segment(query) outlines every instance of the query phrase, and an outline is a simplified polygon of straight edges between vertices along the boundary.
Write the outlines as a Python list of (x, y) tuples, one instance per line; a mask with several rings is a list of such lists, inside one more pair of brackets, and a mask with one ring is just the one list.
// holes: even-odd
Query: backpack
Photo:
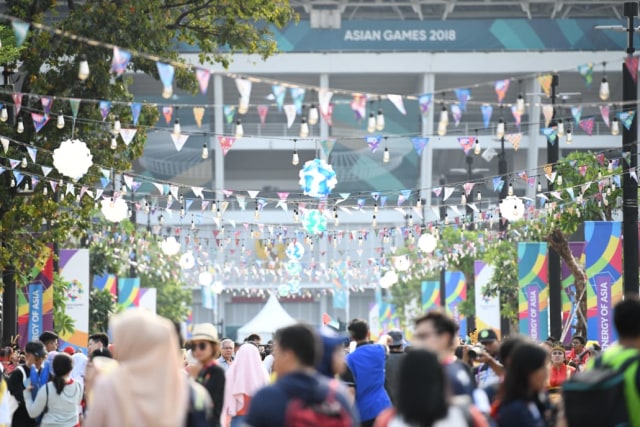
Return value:
[(285, 415), (285, 427), (314, 427), (318, 426), (327, 427), (351, 427), (353, 424), (350, 414), (336, 397), (339, 382), (334, 379), (329, 382), (328, 386), (320, 383), (320, 387), (324, 387), (327, 391), (323, 394), (326, 396), (321, 402), (306, 402), (298, 397), (294, 397), (289, 401)]
[(640, 361), (640, 356), (629, 357), (618, 369), (605, 365), (601, 356), (596, 359), (592, 369), (575, 374), (561, 385), (566, 418), (569, 425), (583, 427), (596, 426), (600, 427), (629, 426), (630, 416), (627, 407), (627, 399), (625, 395), (625, 387), (624, 372), (633, 364)]

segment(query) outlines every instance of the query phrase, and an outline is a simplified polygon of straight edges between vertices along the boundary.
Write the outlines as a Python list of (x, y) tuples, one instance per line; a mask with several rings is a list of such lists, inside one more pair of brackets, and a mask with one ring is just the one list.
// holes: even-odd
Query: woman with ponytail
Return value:
[(24, 397), (28, 413), (33, 418), (42, 417), (40, 427), (75, 427), (80, 425), (79, 415), (83, 392), (82, 387), (79, 382), (75, 382), (70, 377), (73, 366), (73, 359), (67, 353), (59, 353), (53, 358), (52, 367), (54, 378), (38, 390), (35, 400), (31, 397), (31, 385), (24, 390)]

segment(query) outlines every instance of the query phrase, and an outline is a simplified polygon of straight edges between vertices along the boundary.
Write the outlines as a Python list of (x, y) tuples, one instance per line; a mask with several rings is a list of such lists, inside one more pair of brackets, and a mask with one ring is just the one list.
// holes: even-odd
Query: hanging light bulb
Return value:
[(383, 154), (383, 163), (389, 163), (390, 159), (390, 153), (388, 147), (385, 147)]
[(573, 134), (571, 130), (572, 129), (568, 129), (566, 133), (566, 142), (567, 144), (571, 144), (573, 141)]
[(315, 104), (311, 104), (308, 114), (308, 121), (309, 125), (315, 125), (318, 123), (319, 117), (319, 113), (317, 108)]
[(59, 129), (63, 129), (65, 125), (65, 122), (64, 117), (62, 111), (60, 111), (58, 116), (57, 118), (56, 127)]
[(512, 183), (509, 183), (508, 190), (508, 196), (513, 196), (514, 192), (513, 185)]
[(178, 200), (181, 205), (185, 204), (184, 203), (184, 197), (182, 193), (179, 193), (179, 195)]
[(557, 175), (556, 182), (558, 186), (559, 184), (559, 186), (563, 184), (563, 180), (562, 175)]
[(191, 230), (195, 230), (196, 226), (195, 227), (195, 223), (192, 219), (191, 224), (190, 226)]
[(206, 160), (208, 157), (209, 156), (207, 144), (205, 142), (203, 145), (202, 152), (201, 156), (203, 160)]
[(44, 196), (48, 195), (48, 189), (46, 185), (43, 188), (43, 195), (46, 195)]
[(461, 196), (461, 205), (466, 205), (467, 203), (467, 199), (465, 194), (463, 193)]
[(437, 132), (439, 136), (445, 136), (447, 133), (447, 123), (440, 121), (438, 124)]
[(298, 165), (300, 161), (299, 156), (297, 150), (294, 149), (292, 157), (292, 165), (296, 166), (297, 165)]
[(376, 123), (375, 116), (373, 112), (370, 112), (369, 115), (367, 123), (367, 132), (372, 133), (375, 131), (376, 127)]
[(445, 214), (444, 219), (444, 223), (445, 225), (449, 223), (449, 219), (448, 214)]
[(8, 111), (6, 107), (7, 106), (3, 106), (1, 111), (0, 112), (0, 121), (5, 122), (8, 120)]
[(611, 122), (611, 135), (616, 136), (620, 134), (620, 123), (617, 117), (614, 117), (612, 121)]
[(607, 79), (606, 76), (603, 76), (600, 87), (599, 92), (599, 96), (602, 101), (607, 101), (610, 95), (609, 84)]
[(148, 202), (145, 202), (145, 206), (144, 210), (145, 214), (149, 214), (150, 212), (150, 206)]
[(376, 215), (373, 215), (372, 223), (372, 227), (377, 227), (377, 220)]
[(413, 217), (410, 213), (408, 216), (408, 225), (409, 227), (413, 226)]
[(89, 76), (90, 72), (88, 63), (86, 55), (82, 54), (80, 57), (80, 60), (78, 72), (78, 79), (82, 81), (86, 80)]
[(239, 118), (236, 122), (235, 137), (238, 138), (242, 138), (244, 135), (244, 131), (241, 120)]
[(525, 112), (525, 102), (524, 98), (522, 94), (519, 94), (516, 103), (516, 109), (517, 113), (522, 114), (526, 113)]
[(119, 119), (119, 116), (115, 116), (115, 119), (113, 125), (113, 131), (115, 134), (119, 134), (121, 130), (121, 123)]
[(249, 104), (250, 100), (249, 97), (240, 97), (239, 101), (238, 110), (238, 114), (246, 114), (249, 108)]
[(183, 205), (182, 207), (181, 205), (180, 210), (180, 217), (183, 218), (185, 216), (186, 212)]
[(476, 197), (476, 201), (479, 201), (477, 202), (481, 201), (482, 197), (481, 191), (480, 193), (478, 190)]
[(297, 210), (298, 209), (294, 210), (293, 215), (293, 221), (294, 223), (298, 223), (299, 219), (299, 215)]
[(117, 140), (115, 135), (112, 135), (111, 140), (110, 148), (113, 150), (115, 150), (117, 147)]
[(613, 162), (610, 160), (609, 160), (607, 168), (608, 172), (613, 172)]
[(449, 124), (448, 110), (447, 109), (443, 102), (441, 105), (440, 119), (439, 122), (445, 124), (445, 126)]
[(383, 110), (378, 108), (376, 120), (376, 125), (375, 127), (377, 131), (382, 131), (385, 127), (385, 119), (384, 117)]
[(158, 217), (158, 221), (160, 225), (163, 225), (164, 221), (164, 218), (162, 214)]
[(476, 155), (480, 155), (481, 153), (481, 149), (482, 149), (478, 138), (476, 136), (476, 140), (474, 146), (474, 154)]
[(17, 126), (17, 132), (18, 134), (22, 134), (24, 131), (24, 123), (21, 117), (18, 119)]
[(260, 213), (259, 208), (260, 207), (256, 206), (254, 214), (254, 218), (255, 220), (259, 220), (260, 216)]
[(23, 157), (21, 161), (21, 166), (22, 168), (26, 168), (27, 166), (27, 158), (25, 157)]
[(496, 132), (496, 137), (500, 139), (500, 138), (504, 137), (505, 133), (505, 123), (503, 119), (501, 118), (500, 118), (497, 125)]
[(299, 136), (302, 138), (307, 138), (309, 135), (309, 126), (306, 118), (302, 116), (300, 127), (300, 131)]
[(537, 192), (541, 192), (542, 190), (542, 186), (540, 181), (538, 181), (537, 188)]
[(176, 136), (181, 134), (181, 126), (179, 118), (174, 121), (173, 132), (173, 134), (176, 135)]
[(562, 119), (559, 119), (557, 125), (557, 136), (560, 137), (564, 136), (565, 134), (565, 127), (564, 123)]

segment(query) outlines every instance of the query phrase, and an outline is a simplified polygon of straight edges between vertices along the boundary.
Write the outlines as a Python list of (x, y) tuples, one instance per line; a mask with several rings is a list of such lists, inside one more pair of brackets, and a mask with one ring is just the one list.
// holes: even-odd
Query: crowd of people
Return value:
[[(602, 353), (598, 344), (574, 335), (570, 350), (552, 338), (540, 343), (518, 335), (501, 340), (495, 330), (480, 330), (471, 342), (460, 341), (457, 323), (445, 312), (433, 310), (416, 319), (410, 343), (400, 330), (391, 330), (372, 342), (368, 322), (357, 318), (348, 323), (348, 337), (334, 330), (297, 324), (276, 331), (271, 342), (263, 343), (260, 336), (252, 334), (241, 343), (219, 337), (215, 326), (208, 323), (195, 325), (188, 343), (182, 343), (179, 327), (168, 320), (137, 308), (114, 316), (110, 325), (113, 342), (103, 333), (90, 336), (87, 355), (67, 349), (58, 352), (58, 338), (53, 332), (45, 332), (38, 341), (29, 342), (22, 351), (6, 348), (0, 352), (4, 380), (0, 384), (0, 426), (31, 427), (152, 427), (255, 427), (298, 426), (351, 427), (453, 426), (542, 427), (579, 425), (568, 416), (569, 410), (590, 413), (586, 408), (570, 408), (576, 400), (564, 399), (563, 385), (604, 365), (623, 369), (623, 414), (605, 414), (622, 425), (640, 427), (640, 300), (629, 297), (615, 307), (614, 322), (620, 340)], [(580, 427), (609, 424), (593, 424), (587, 419), (579, 422)]]

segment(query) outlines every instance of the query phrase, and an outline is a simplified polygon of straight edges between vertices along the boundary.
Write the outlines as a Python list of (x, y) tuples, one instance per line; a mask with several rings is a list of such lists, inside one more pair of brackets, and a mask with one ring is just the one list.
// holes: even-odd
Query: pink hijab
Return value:
[(174, 427), (183, 425), (186, 419), (189, 389), (186, 376), (181, 370), (181, 361), (177, 336), (173, 324), (169, 321), (145, 310), (131, 309), (112, 318), (111, 323), (114, 340), (115, 355), (119, 364), (110, 375), (99, 377), (94, 388), (95, 398), (89, 408), (85, 427), (121, 427), (125, 426), (148, 427)]
[(244, 406), (244, 395), (251, 397), (261, 388), (268, 384), (269, 378), (267, 373), (263, 365), (258, 348), (254, 345), (250, 343), (245, 343), (239, 349), (235, 356), (234, 362), (226, 372), (224, 403), (223, 415), (235, 416)]

